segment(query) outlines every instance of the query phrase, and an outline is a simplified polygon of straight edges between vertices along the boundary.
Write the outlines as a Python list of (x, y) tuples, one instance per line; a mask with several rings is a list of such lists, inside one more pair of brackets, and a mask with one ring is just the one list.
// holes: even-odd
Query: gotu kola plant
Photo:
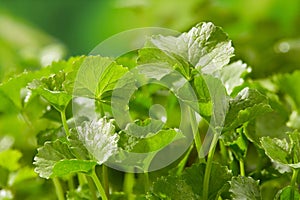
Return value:
[[(298, 151), (299, 135), (295, 121), (285, 123), (291, 113), (296, 113), (298, 93), (291, 89), (283, 89), (278, 86), (284, 78), (276, 77), (267, 81), (257, 81), (246, 78), (252, 69), (241, 61), (230, 62), (234, 49), (227, 35), (221, 28), (209, 23), (199, 23), (189, 31), (176, 36), (154, 35), (150, 37), (142, 48), (114, 59), (100, 56), (84, 56), (72, 58), (67, 61), (59, 61), (35, 72), (24, 73), (4, 83), (0, 87), (2, 96), (10, 100), (28, 123), (33, 124), (37, 122), (37, 118), (31, 118), (28, 109), (33, 107), (47, 123), (38, 129), (37, 142), (40, 146), (34, 158), (35, 171), (41, 178), (52, 179), (58, 199), (205, 199), (249, 199), (284, 198), (295, 199), (299, 198), (299, 192), (296, 186), (297, 182), (299, 160)], [(148, 173), (155, 158), (160, 156), (160, 150), (172, 143), (178, 149), (186, 137), (185, 129), (193, 131), (192, 142), (183, 154), (163, 168)], [(120, 102), (113, 100), (115, 90), (121, 91), (120, 99), (129, 97), (127, 106), (122, 107), (121, 111), (131, 110), (131, 114), (135, 121), (127, 124), (119, 124), (114, 115), (114, 103)], [(119, 172), (107, 164), (112, 160), (123, 162), (128, 152), (144, 155), (135, 159), (129, 159), (133, 171), (138, 170), (137, 174), (130, 172)], [(280, 139), (274, 139), (270, 133), (268, 137), (264, 127), (271, 122), (261, 122), (262, 117), (276, 115), (278, 119), (277, 124), (283, 126)], [(88, 107), (75, 111), (83, 114), (77, 119), (71, 107), (84, 103), (79, 100), (74, 101), (78, 89), (85, 92), (85, 98), (89, 99), (95, 114), (90, 117)], [(267, 195), (264, 188), (272, 185), (272, 181), (278, 183), (276, 177), (281, 177), (286, 187), (272, 189)], [(254, 155), (259, 159), (260, 165), (255, 169), (251, 168), (249, 155)], [(164, 105), (165, 113), (161, 112), (159, 105), (148, 117), (148, 111), (154, 103)], [(5, 166), (3, 158), (4, 152), (0, 152), (0, 166)], [(190, 124), (186, 123), (180, 126), (181, 119), (189, 119)], [(286, 93), (289, 98), (282, 100), (281, 93)], [(147, 80), (156, 80), (147, 85), (141, 86)], [(129, 79), (137, 74), (143, 74), (137, 79)], [(166, 83), (165, 86), (154, 84), (158, 81)], [(289, 143), (285, 138), (289, 129)], [(288, 108), (284, 105), (294, 102), (292, 106)], [(9, 90), (13, 85), (17, 92)], [(289, 83), (295, 81), (287, 77)], [(21, 90), (27, 94), (20, 96)], [(172, 155), (171, 150), (165, 155)], [(285, 168), (285, 173), (278, 169)], [(270, 81), (274, 87), (270, 89)], [(177, 79), (180, 75), (184, 79)]]
[[(148, 191), (144, 198), (167, 198), (173, 195), (169, 189), (169, 184), (182, 185), (181, 198), (210, 199), (221, 197), (223, 193), (235, 192), (236, 185), (243, 186), (240, 179), (234, 179), (230, 182), (232, 175), (227, 167), (213, 162), (215, 150), (219, 134), (216, 130), (223, 128), (225, 133), (234, 132), (245, 140), (242, 132), (236, 132), (237, 128), (244, 126), (258, 115), (268, 112), (270, 108), (265, 97), (255, 90), (244, 87), (242, 79), (249, 71), (248, 67), (240, 61), (229, 64), (230, 59), (233, 55), (233, 48), (231, 42), (221, 28), (215, 26), (211, 23), (202, 23), (197, 25), (188, 32), (175, 37), (157, 35), (150, 38), (142, 49), (137, 52), (136, 65), (157, 64), (166, 63), (181, 74), (191, 85), (197, 96), (199, 109), (197, 114), (201, 117), (201, 121), (206, 121), (206, 126), (213, 130), (213, 136), (206, 161), (203, 157), (201, 136), (197, 130), (194, 138), (196, 147), (192, 144), (190, 149), (196, 148), (199, 157), (193, 167), (189, 169), (184, 169), (190, 155), (191, 151), (186, 152), (184, 160), (178, 163), (176, 176), (165, 179), (164, 189), (157, 186), (160, 180), (149, 183), (149, 178), (146, 172), (145, 190)], [(107, 180), (107, 170), (102, 171), (104, 186), (98, 180), (94, 170), (96, 164), (102, 165), (107, 159), (120, 149), (125, 148), (137, 151), (145, 151), (145, 146), (151, 146), (155, 144), (160, 148), (168, 144), (167, 138), (172, 138), (176, 135), (164, 134), (159, 130), (155, 133), (147, 133), (148, 137), (133, 137), (125, 132), (115, 132), (112, 124), (103, 124), (106, 116), (109, 112), (110, 92), (114, 90), (118, 80), (127, 70), (126, 63), (118, 62), (108, 59), (110, 58), (94, 57), (87, 57), (85, 63), (96, 64), (100, 67), (98, 86), (88, 86), (92, 94), (88, 97), (96, 99), (100, 120), (97, 122), (93, 121), (89, 123), (85, 122), (77, 128), (77, 136), (72, 135), (66, 122), (64, 113), (72, 97), (66, 86), (74, 81), (74, 76), (68, 76), (68, 73), (74, 73), (78, 68), (74, 67), (72, 72), (60, 72), (48, 78), (44, 78), (39, 81), (35, 81), (35, 87), (29, 87), (40, 95), (61, 113), (62, 122), (66, 135), (66, 139), (59, 138), (54, 141), (48, 141), (39, 149), (35, 160), (36, 170), (42, 178), (53, 178), (59, 197), (63, 199), (64, 194), (57, 178), (63, 176), (69, 175), (69, 189), (72, 190), (73, 173), (85, 173), (90, 175), (95, 183), (103, 200), (110, 197)], [(241, 149), (246, 147), (232, 139), (224, 145), (235, 143), (238, 148), (233, 151), (242, 165), (245, 154), (238, 156)], [(167, 77), (169, 72), (149, 66), (146, 75), (151, 76), (152, 70), (157, 70)], [(132, 188), (124, 194), (128, 198), (135, 196)], [(184, 94), (177, 93), (176, 97), (181, 101), (185, 101)], [(180, 127), (170, 127), (167, 122), (162, 128), (168, 130)], [(257, 189), (257, 184), (248, 180), (247, 184), (252, 185)], [(189, 179), (188, 173), (198, 174)], [(51, 87), (46, 83), (57, 84), (57, 87)], [(106, 66), (107, 61), (112, 63), (107, 68), (100, 65)], [(222, 110), (213, 109), (221, 105)], [(230, 188), (230, 184), (234, 182), (235, 186)], [(218, 180), (219, 184), (214, 183), (218, 176)], [(92, 93), (96, 87), (96, 94)], [(95, 192), (90, 192), (95, 197)], [(157, 134), (149, 137), (149, 134)], [(118, 138), (123, 142), (117, 142)], [(242, 171), (241, 176), (246, 174)], [(194, 112), (193, 108), (190, 113)]]

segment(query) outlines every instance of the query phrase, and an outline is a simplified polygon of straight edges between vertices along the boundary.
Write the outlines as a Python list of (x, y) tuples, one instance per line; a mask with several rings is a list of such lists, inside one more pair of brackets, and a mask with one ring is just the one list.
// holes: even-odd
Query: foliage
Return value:
[[(241, 61), (232, 61), (234, 48), (231, 41), (223, 29), (209, 22), (204, 22), (177, 36), (153, 35), (142, 48), (135, 52), (136, 57), (133, 61), (127, 53), (116, 59), (99, 56), (84, 56), (71, 58), (67, 61), (59, 61), (38, 70), (25, 72), (1, 83), (0, 87), (1, 111), (1, 119), (12, 120), (11, 132), (8, 128), (0, 141), (0, 198), (5, 199), (30, 199), (39, 196), (49, 199), (54, 198), (54, 189), (58, 199), (205, 199), (299, 199), (298, 172), (300, 165), (300, 134), (297, 129), (299, 125), (299, 96), (297, 88), (300, 77), (300, 72), (296, 71), (291, 74), (274, 75), (263, 80), (257, 80), (249, 78), (250, 68)], [(154, 171), (150, 171), (154, 158), (161, 156), (165, 159), (182, 146), (186, 145), (185, 140), (192, 139), (184, 153), (164, 168)], [(129, 171), (119, 172), (108, 164), (113, 161), (121, 162), (130, 160), (131, 167), (139, 173), (133, 174)], [(264, 127), (265, 121), (274, 126), (280, 122), (286, 131), (282, 131), (279, 136)], [(134, 153), (143, 155), (135, 159), (126, 158), (126, 153)], [(114, 107), (121, 104), (124, 100), (127, 104), (115, 112)], [(88, 105), (92, 105), (94, 115), (89, 114)], [(82, 110), (73, 110), (78, 105), (84, 105)], [(191, 135), (186, 134), (187, 129), (195, 132)], [(133, 107), (134, 113), (125, 113)], [(116, 116), (121, 113), (122, 123)], [(144, 111), (150, 108), (149, 117)], [(142, 86), (148, 81), (152, 81), (150, 85)], [(268, 117), (264, 122), (259, 119)], [(165, 85), (156, 85), (157, 81)], [(170, 148), (163, 153), (165, 147)], [(132, 116), (132, 121), (126, 120)]]

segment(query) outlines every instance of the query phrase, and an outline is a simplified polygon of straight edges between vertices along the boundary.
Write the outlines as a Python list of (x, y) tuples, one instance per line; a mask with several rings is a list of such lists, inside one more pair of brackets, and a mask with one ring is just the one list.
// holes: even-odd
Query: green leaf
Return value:
[(71, 58), (67, 61), (61, 61), (55, 62), (51, 65), (49, 66), (36, 71), (23, 72), (22, 74), (17, 75), (17, 76), (10, 79), (6, 82), (0, 84), (0, 93), (2, 93), (4, 97), (8, 98), (19, 110), (23, 107), (24, 103), (26, 103), (26, 99), (27, 99), (27, 101), (31, 94), (26, 91), (25, 90), (26, 94), (24, 96), (24, 92), (21, 92), (21, 90), (26, 88), (27, 84), (34, 80), (35, 79), (39, 79), (43, 77), (47, 77), (51, 75), (51, 74), (55, 74), (62, 70), (69, 71), (74, 66), (78, 66), (82, 61), (83, 57), (74, 57), (76, 58)]
[[(214, 199), (227, 189), (228, 185), (228, 183), (227, 183), (231, 178), (231, 173), (226, 167), (214, 162), (212, 165), (211, 172), (210, 180), (209, 184), (208, 199), (212, 200)], [(182, 176), (184, 180), (188, 183), (188, 185), (192, 186), (194, 193), (195, 193), (201, 196), (203, 192), (203, 185), (205, 169), (206, 165), (202, 163), (198, 164), (195, 164), (191, 167), (186, 169), (183, 173)]]
[(194, 88), (196, 89), (198, 101), (199, 109), (194, 111), (200, 112), (198, 113), (213, 127), (223, 127), (225, 118), (228, 108), (228, 101), (229, 97), (226, 93), (226, 90), (222, 83), (219, 79), (214, 77), (211, 75), (204, 75), (202, 76), (198, 75), (194, 77)]
[(120, 65), (115, 64), (117, 63), (112, 63), (114, 64), (109, 65), (101, 75), (98, 84), (96, 92), (96, 98), (99, 99), (104, 99), (106, 93), (111, 93), (119, 79), (129, 70)]
[(212, 115), (210, 119), (210, 125), (211, 125), (215, 127), (223, 127), (225, 120), (225, 116), (226, 118), (229, 107), (228, 109), (228, 96), (225, 88), (220, 80), (210, 75), (204, 75), (205, 84), (206, 84), (209, 91), (210, 96), (213, 107), (212, 108)]
[[(20, 74), (15, 77), (10, 79), (6, 82), (0, 84), (0, 91), (3, 95), (3, 97), (2, 96), (2, 94), (0, 97), (4, 98), (5, 98), (9, 99), (18, 110), (21, 110), (23, 106), (23, 102), (24, 98), (25, 98), (21, 92), (21, 88), (22, 89), (26, 88), (27, 84), (36, 78), (38, 78), (42, 77), (44, 73), (47, 74), (51, 71), (47, 67), (43, 70), (34, 72), (24, 72)], [(1, 102), (3, 101), (2, 99)]]
[(285, 165), (289, 166), (293, 168), (300, 168), (300, 133), (297, 131), (295, 131), (291, 133), (288, 133), (289, 137), (289, 142), (287, 142), (285, 138), (283, 139), (272, 138), (266, 137), (261, 138), (261, 144), (265, 151), (266, 155), (272, 159), (273, 160)]
[(202, 23), (198, 24), (194, 27), (188, 32), (184, 33), (177, 37), (169, 36), (164, 36), (158, 35), (151, 38), (147, 46), (147, 47), (160, 49), (161, 50), (171, 57), (175, 57), (173, 55), (180, 57), (193, 66), (198, 70), (206, 74), (210, 74), (220, 69), (224, 66), (229, 63), (230, 57), (232, 57), (234, 49), (231, 45), (231, 42), (221, 28), (213, 25), (213, 24), (209, 22), (207, 23)]
[(291, 107), (291, 112), (289, 117), (289, 121), (287, 122), (287, 126), (288, 126), (295, 129), (299, 129), (300, 127), (300, 114), (299, 116), (300, 110), (300, 98), (298, 85), (300, 84), (299, 78), (300, 80), (300, 70), (295, 70), (293, 73), (289, 74), (281, 74), (273, 77), (273, 81), (275, 82), (277, 87), (278, 87), (279, 91), (285, 95), (285, 99), (284, 102), (286, 101)]
[(226, 89), (228, 94), (231, 94), (236, 87), (241, 85), (244, 81), (242, 78), (248, 73), (251, 71), (251, 68), (249, 67), (241, 61), (237, 61), (235, 62), (230, 64), (215, 72), (214, 71), (214, 76), (219, 78), (222, 82)]
[(103, 102), (106, 103), (108, 97), (114, 88), (119, 79), (129, 70), (119, 65), (113, 60), (109, 58), (97, 56), (88, 56), (84, 61), (79, 69), (74, 88), (74, 95), (76, 96), (94, 98)]
[(300, 168), (300, 133), (297, 131), (295, 131), (291, 133), (288, 133), (290, 140), (290, 146), (292, 153), (292, 157), (293, 163), (297, 164), (295, 165), (291, 164), (290, 166), (294, 167), (299, 166)]
[(298, 112), (300, 112), (300, 100), (299, 87), (298, 87), (300, 84), (300, 72), (298, 69), (291, 74), (285, 74), (275, 77), (275, 81), (280, 89), (281, 90), (285, 93), (290, 96), (294, 104), (293, 105), (294, 109), (297, 109)]
[(250, 200), (262, 200), (259, 188), (258, 182), (254, 180), (254, 179), (250, 177), (239, 176), (237, 177), (233, 177), (231, 181), (230, 182), (230, 191), (232, 194), (232, 199), (235, 200), (239, 200), (243, 199)]
[(240, 160), (245, 158), (247, 154), (248, 146), (248, 141), (246, 137), (245, 138), (244, 129), (242, 128), (235, 131), (230, 131), (225, 133), (221, 135), (221, 137), (223, 140), (225, 145), (229, 147), (232, 151), (237, 159)]
[(63, 160), (68, 159), (73, 159), (75, 158), (71, 151), (70, 150), (67, 144), (59, 140), (57, 140), (53, 142), (46, 142), (43, 147), (38, 148), (38, 152), (36, 156), (34, 158), (34, 165), (36, 165), (35, 170), (35, 172), (39, 174), (40, 177), (49, 179), (48, 178), (52, 177), (53, 173), (53, 169), (56, 164), (57, 163)]
[(137, 60), (138, 54), (138, 50), (133, 50), (135, 51), (131, 51), (121, 55), (116, 58), (115, 61), (119, 64), (123, 66), (129, 68), (127, 69), (132, 69), (137, 66)]
[[(35, 160), (34, 164), (36, 165), (35, 171), (43, 178), (50, 178), (60, 176), (64, 176), (73, 173), (82, 172), (87, 173), (98, 163), (102, 164), (104, 162), (113, 154), (117, 151), (117, 136), (114, 132), (114, 126), (104, 118), (98, 121), (88, 122), (84, 123), (82, 127), (77, 127), (79, 133), (72, 132), (68, 139), (68, 144), (59, 140), (52, 142), (46, 142), (43, 147), (39, 148), (37, 154), (34, 159)], [(89, 159), (89, 152), (97, 161), (92, 160), (82, 160), (85, 159)]]
[(51, 76), (47, 78), (44, 78), (40, 80), (36, 80), (29, 85), (30, 89), (36, 92), (40, 95), (46, 100), (56, 109), (61, 112), (65, 112), (64, 111), (71, 100), (72, 99), (72, 95), (66, 91), (63, 87), (63, 84), (65, 80), (65, 73), (61, 71), (60, 72)]
[(149, 49), (146, 45), (146, 47), (139, 50), (138, 64), (160, 63), (164, 63), (171, 68), (178, 70), (179, 72), (185, 76), (188, 80), (191, 79), (190, 70), (190, 64), (183, 58), (173, 53), (169, 52), (168, 53), (156, 48), (157, 47), (149, 47)]
[(40, 88), (35, 90), (44, 98), (55, 108), (59, 111), (62, 112), (64, 111), (71, 100), (72, 98), (73, 97), (65, 92), (50, 91), (44, 88)]
[[(195, 106), (197, 105), (196, 100), (196, 96), (194, 93), (193, 89), (188, 81), (179, 73), (166, 64), (161, 63), (158, 63), (154, 64), (146, 64), (138, 66), (134, 72), (135, 78), (139, 79), (138, 80), (137, 84), (142, 85), (148, 83), (157, 83), (167, 88), (168, 88), (168, 90), (173, 92), (176, 97), (182, 101), (180, 102), (186, 103), (190, 105)], [(192, 104), (194, 103), (195, 105)]]
[(203, 116), (211, 116), (213, 111), (213, 105), (210, 93), (208, 86), (204, 77), (199, 75), (194, 78), (194, 86), (196, 90), (197, 98), (199, 102), (199, 111), (202, 117)]
[(264, 137), (262, 138), (261, 139), (261, 144), (267, 156), (273, 160), (285, 165), (290, 163), (291, 161), (291, 152), (290, 147), (286, 139), (280, 139), (274, 138)]
[[(180, 153), (174, 149), (171, 152), (170, 149), (174, 148), (178, 148), (176, 145), (180, 144), (181, 139), (185, 139), (183, 133), (176, 129), (169, 129), (167, 130), (161, 130), (155, 133), (148, 133), (146, 137), (137, 137), (129, 135), (124, 130), (119, 133), (120, 140), (118, 142), (119, 147), (120, 147), (118, 155), (112, 158), (123, 164), (121, 168), (131, 170), (134, 168), (131, 166), (135, 166), (137, 168), (134, 170), (145, 170), (141, 172), (143, 172), (148, 169), (151, 164), (155, 165), (162, 160), (159, 159), (153, 160), (154, 157), (164, 156), (169, 154)], [(169, 161), (168, 158), (161, 158), (165, 161)], [(132, 157), (132, 153), (136, 154)]]
[(260, 138), (265, 136), (269, 136), (281, 138), (283, 133), (285, 133), (292, 130), (286, 126), (286, 124), (287, 118), (283, 117), (283, 116), (275, 110), (278, 110), (274, 108), (274, 110), (265, 114), (258, 116), (254, 122), (254, 120), (248, 123), (245, 127), (245, 128), (244, 132), (248, 140), (254, 143), (259, 146), (260, 146)]
[(147, 153), (157, 151), (165, 147), (175, 141), (179, 139), (184, 137), (184, 135), (178, 130), (171, 129), (169, 130), (163, 130), (159, 131), (153, 135), (149, 136), (149, 134), (146, 138), (142, 138), (138, 140), (137, 145), (136, 143), (131, 151), (131, 152), (140, 153)]
[(272, 110), (268, 102), (268, 101), (267, 97), (263, 95), (259, 92), (258, 91), (253, 89), (245, 88), (233, 99), (232, 98), (229, 102), (229, 109), (225, 120), (224, 131), (233, 130), (238, 127), (252, 120), (255, 120), (257, 116), (259, 116), (263, 114)]
[[(204, 178), (205, 168), (205, 163), (198, 163), (200, 164), (195, 164), (190, 167), (185, 169), (181, 176), (170, 175), (166, 177), (162, 177), (155, 182), (154, 181), (153, 187), (150, 192), (154, 196), (158, 197), (161, 199), (201, 199)], [(211, 173), (208, 198), (209, 200), (213, 200), (217, 197), (229, 187), (228, 182), (232, 176), (229, 170), (225, 167), (217, 163), (213, 163)]]
[[(10, 79), (6, 82), (0, 84), (0, 93), (2, 93), (1, 98), (9, 99), (18, 110), (21, 110), (23, 106), (24, 95), (21, 93), (21, 89), (24, 89), (28, 83), (37, 77), (43, 76), (38, 72), (34, 73), (35, 72), (22, 72), (24, 73), (20, 74), (15, 77)], [(5, 101), (1, 99), (1, 102)], [(14, 88), (13, 90), (11, 89)]]
[(83, 173), (90, 173), (97, 164), (98, 163), (94, 161), (86, 160), (71, 159), (69, 160), (62, 160), (56, 163), (55, 164), (53, 167), (51, 177), (60, 177), (74, 173), (82, 172)]
[(11, 149), (8, 149), (1, 152), (0, 153), (0, 166), (1, 166), (9, 170), (10, 171), (14, 171), (20, 168), (19, 160), (22, 156), (22, 153), (20, 151)]
[(90, 157), (89, 153), (84, 144), (79, 138), (78, 132), (76, 130), (72, 129), (71, 128), (70, 135), (68, 138), (68, 140), (70, 144), (69, 148), (73, 154), (77, 159), (88, 160), (90, 159)]
[(248, 146), (247, 139), (245, 137), (241, 136), (239, 137), (238, 138), (238, 139), (231, 144), (230, 143), (230, 148), (231, 148), (238, 159), (242, 159), (246, 157), (247, 153)]
[(118, 146), (121, 148), (126, 151), (131, 151), (133, 148), (138, 142), (139, 138), (128, 134), (128, 133), (124, 131), (120, 131), (118, 134), (119, 134), (119, 138), (120, 138), (118, 142)]
[(164, 124), (161, 120), (157, 120), (149, 118), (143, 121), (139, 120), (138, 120), (133, 123), (128, 124), (125, 129), (125, 132), (129, 135), (137, 137), (145, 137), (149, 134), (157, 133), (157, 132), (163, 128)]
[(186, 200), (184, 199), (195, 200), (200, 198), (194, 193), (194, 192), (191, 185), (189, 185), (183, 180), (179, 177), (169, 176), (165, 177), (162, 177), (155, 182), (152, 189), (151, 188), (151, 192), (154, 197), (148, 197), (148, 199), (160, 199), (173, 200), (171, 199)]
[(284, 200), (291, 199), (291, 195), (293, 189), (294, 191), (293, 190), (294, 194), (294, 199), (296, 200), (300, 199), (300, 194), (298, 190), (290, 186), (288, 186), (284, 188), (279, 191), (278, 192), (275, 197), (274, 199), (277, 200)]
[[(127, 104), (130, 100), (131, 97), (138, 88), (138, 86), (142, 86), (147, 84), (156, 83), (167, 88), (179, 99), (181, 103), (187, 104), (197, 110), (197, 98), (195, 94), (193, 89), (187, 80), (178, 72), (166, 65), (161, 63), (157, 64), (149, 64), (141, 65), (132, 70), (123, 77), (122, 78), (117, 85), (113, 93), (112, 104), (112, 110), (118, 124), (121, 128), (125, 128), (127, 124), (132, 122), (131, 117)], [(159, 114), (160, 117), (164, 114), (155, 112), (154, 114)], [(160, 119), (157, 115), (155, 119)]]
[(42, 146), (45, 142), (50, 141), (55, 141), (55, 140), (64, 136), (66, 135), (64, 133), (62, 127), (60, 127), (56, 129), (47, 129), (42, 131), (38, 133), (36, 137), (37, 137), (37, 141), (38, 145)]
[(118, 134), (115, 133), (115, 128), (111, 121), (110, 121), (105, 118), (102, 118), (98, 120), (93, 120), (89, 122), (84, 122), (81, 126), (77, 127), (78, 135), (79, 139), (83, 144), (88, 151), (96, 160), (99, 165), (103, 164), (106, 161), (113, 155), (118, 151), (118, 145), (117, 147), (119, 136), (118, 138)]
[(62, 69), (56, 72), (40, 79), (35, 80), (29, 84), (28, 88), (35, 92), (41, 96), (46, 100), (57, 110), (61, 112), (65, 110), (72, 98), (72, 94), (73, 90), (75, 77), (82, 62), (85, 57), (79, 57), (75, 58), (72, 58), (67, 61), (63, 61), (52, 64), (50, 67)]

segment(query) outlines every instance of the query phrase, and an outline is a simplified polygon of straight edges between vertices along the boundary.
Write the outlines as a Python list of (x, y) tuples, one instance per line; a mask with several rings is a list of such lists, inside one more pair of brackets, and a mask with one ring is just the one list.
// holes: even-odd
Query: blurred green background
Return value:
[(138, 0), (86, 1), (82, 0), (48, 1), (27, 0), (23, 1), (12, 1), (0, 0), (0, 80), (5, 80), (13, 74), (21, 72), (25, 69), (34, 69), (50, 63), (53, 59), (66, 58), (70, 56), (87, 54), (100, 42), (114, 34), (133, 28), (150, 26), (170, 28), (179, 31), (186, 31), (198, 22), (205, 21), (211, 21), (225, 30), (233, 41), (235, 48), (236, 55), (235, 59), (242, 59), (253, 68), (252, 78), (265, 77), (278, 72), (288, 72), (299, 67), (298, 56), (300, 52), (300, 1), (296, 0), (249, 0), (245, 1), (239, 0), (147, 0)]

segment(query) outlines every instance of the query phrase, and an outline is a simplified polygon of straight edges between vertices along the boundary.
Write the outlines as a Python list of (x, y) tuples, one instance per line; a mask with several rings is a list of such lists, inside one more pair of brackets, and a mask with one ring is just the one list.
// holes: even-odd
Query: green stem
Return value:
[(189, 148), (184, 157), (177, 166), (176, 175), (180, 175), (184, 169), (185, 166), (187, 162), (191, 152), (194, 146), (193, 143)]
[(132, 191), (133, 191), (134, 184), (135, 180), (134, 175), (133, 173), (125, 173), (124, 178), (123, 189), (125, 193), (128, 200), (130, 200), (134, 199)]
[(148, 172), (145, 172), (144, 175), (144, 185), (145, 193), (147, 193), (149, 189), (150, 185), (149, 178), (149, 176)]
[(56, 190), (56, 194), (58, 198), (58, 200), (65, 200), (63, 189), (61, 184), (58, 178), (52, 178), (52, 180)]
[(102, 199), (103, 200), (108, 200), (108, 197), (107, 197), (104, 189), (96, 174), (95, 169), (94, 169), (90, 175), (96, 186), (99, 192)]
[(73, 177), (72, 174), (68, 179), (68, 186), (70, 191), (74, 190), (75, 188)]
[(199, 160), (200, 158), (201, 160), (201, 145), (202, 147), (201, 143), (201, 139), (199, 133), (197, 132), (194, 138), (194, 142), (197, 150)]
[(244, 160), (242, 159), (239, 160), (240, 170), (240, 174), (241, 176), (245, 176), (245, 173)]
[(103, 165), (102, 166), (102, 179), (105, 192), (107, 196), (108, 198), (109, 196), (109, 184), (108, 175), (108, 171), (107, 166)]
[(83, 185), (88, 183), (87, 176), (86, 178), (85, 174), (79, 173), (78, 176), (78, 180), (80, 185), (83, 186)]
[(88, 186), (91, 193), (92, 198), (91, 196), (91, 198), (94, 200), (98, 200), (96, 192), (95, 184), (94, 186), (93, 182), (89, 176), (87, 180), (87, 177), (85, 177), (87, 181)]
[(291, 183), (290, 185), (293, 187), (295, 187), (295, 186), (297, 179), (299, 170), (297, 169), (293, 169), (293, 173)]
[(203, 188), (203, 200), (207, 200), (208, 199), (209, 183), (211, 171), (213, 158), (216, 146), (217, 141), (219, 137), (219, 135), (215, 133), (213, 137), (208, 155), (205, 171), (204, 177)]
[(93, 182), (90, 177), (87, 177), (86, 174), (79, 173), (78, 176), (78, 180), (81, 187), (84, 187), (82, 186), (87, 184), (91, 193), (92, 197), (93, 200), (97, 200), (97, 196), (94, 184), (93, 183)]
[(103, 116), (104, 118), (105, 114), (102, 102), (100, 101), (98, 101), (98, 104), (99, 112), (102, 118)]
[(65, 110), (61, 112), (60, 111), (62, 123), (66, 134), (68, 136), (70, 136), (69, 128), (67, 123), (66, 118)]
[(293, 172), (291, 181), (290, 185), (292, 190), (291, 189), (290, 198), (292, 200), (294, 200), (295, 196), (295, 193), (294, 192), (296, 188), (295, 185), (296, 187), (296, 183), (298, 175), (299, 170), (297, 169), (293, 169)]
[(229, 159), (228, 156), (227, 150), (225, 145), (223, 141), (221, 140), (219, 140), (220, 152), (222, 157), (222, 161), (224, 165), (225, 165), (229, 164), (227, 163)]
[(192, 130), (194, 137), (194, 141), (198, 155), (198, 158), (201, 159), (201, 149), (202, 145), (200, 144), (202, 144), (200, 135), (198, 129), (198, 124), (193, 111), (191, 108), (188, 108), (190, 120), (191, 122)]

